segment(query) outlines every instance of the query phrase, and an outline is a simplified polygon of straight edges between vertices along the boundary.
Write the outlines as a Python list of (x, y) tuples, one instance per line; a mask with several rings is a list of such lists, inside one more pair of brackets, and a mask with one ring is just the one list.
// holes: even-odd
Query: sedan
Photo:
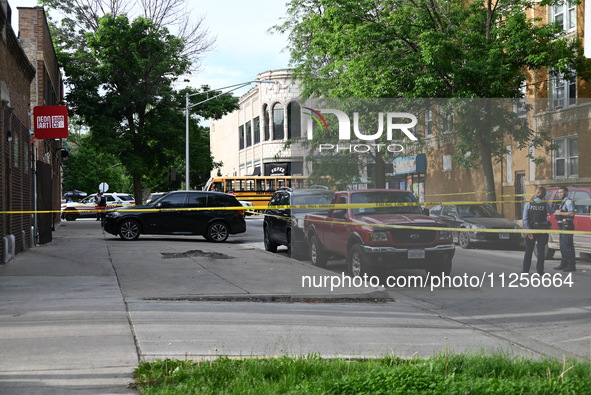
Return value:
[(429, 212), (429, 216), (442, 220), (454, 228), (459, 228), (472, 229), (475, 231), (468, 231), (454, 232), (454, 239), (461, 247), (466, 249), (478, 245), (483, 245), (496, 246), (513, 249), (517, 248), (523, 242), (523, 237), (521, 233), (500, 232), (479, 232), (478, 229), (521, 229), (518, 225), (511, 221), (505, 218), (490, 205), (486, 204), (461, 204), (457, 205), (439, 205), (432, 208)]
[[(104, 227), (105, 231), (114, 235), (118, 235), (125, 240), (135, 240), (142, 234), (179, 235), (202, 235), (208, 240), (214, 242), (224, 242), (230, 234), (242, 233), (246, 231), (246, 225), (243, 208), (234, 196), (216, 192), (194, 191), (175, 191), (164, 195), (149, 205), (137, 206), (133, 209), (118, 209), (107, 211)], [(236, 209), (227, 209), (231, 207)]]

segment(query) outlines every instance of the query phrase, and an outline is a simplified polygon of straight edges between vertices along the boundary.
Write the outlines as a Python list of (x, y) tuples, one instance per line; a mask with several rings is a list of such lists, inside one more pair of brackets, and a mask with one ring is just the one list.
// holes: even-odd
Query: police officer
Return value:
[[(562, 200), (560, 207), (556, 212), (556, 217), (560, 230), (574, 230), (574, 219), (576, 208), (574, 201), (568, 197), (568, 188), (564, 187), (560, 187), (557, 194), (558, 198)], [(555, 267), (555, 270), (562, 270), (566, 272), (572, 272), (576, 271), (575, 262), (575, 252), (573, 238), (573, 234), (566, 234), (560, 233), (559, 237), (561, 257), (561, 262), (559, 266)]]
[[(549, 203), (545, 201), (546, 191), (545, 187), (538, 187), (535, 192), (530, 201), (525, 205), (523, 213), (523, 225), (525, 229), (549, 229), (551, 225), (547, 218), (548, 213), (552, 214), (556, 211)], [(537, 261), (536, 270), (539, 275), (544, 275), (545, 250), (549, 237), (547, 233), (526, 234), (525, 241), (526, 248), (523, 263), (523, 268), (522, 273), (529, 273), (534, 248), (537, 246)]]

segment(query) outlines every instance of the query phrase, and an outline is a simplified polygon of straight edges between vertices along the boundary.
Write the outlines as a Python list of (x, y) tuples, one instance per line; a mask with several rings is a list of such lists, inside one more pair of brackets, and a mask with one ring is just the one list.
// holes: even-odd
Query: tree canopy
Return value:
[[(583, 57), (579, 40), (567, 38), (557, 25), (544, 23), (531, 17), (533, 7), (558, 2), (521, 0), (487, 0), (468, 3), (461, 0), (293, 0), (288, 3), (288, 17), (284, 24), (274, 27), (281, 32), (289, 32), (289, 47), (296, 77), (301, 80), (305, 97), (432, 98), (472, 99), (477, 98), (523, 98), (527, 70), (548, 70), (548, 78), (560, 73), (567, 77), (589, 78), (589, 64)], [(479, 112), (480, 118), (487, 121), (458, 128), (455, 134), (457, 149), (456, 160), (465, 167), (481, 167), (490, 199), (495, 200), (492, 162), (505, 154), (503, 139), (508, 136), (521, 147), (532, 143), (537, 146), (548, 143), (515, 117), (499, 117), (490, 112), (490, 102), (480, 101), (470, 110)]]
[[(139, 17), (131, 22), (126, 15), (112, 16), (108, 14), (99, 19), (96, 31), (84, 34), (85, 46), (63, 47), (58, 51), (59, 62), (64, 66), (69, 91), (66, 97), (70, 111), (80, 116), (82, 120), (90, 129), (90, 142), (102, 152), (115, 156), (133, 179), (133, 192), (137, 200), (142, 194), (142, 183), (161, 179), (164, 173), (173, 169), (180, 170), (184, 164), (179, 160), (184, 152), (185, 126), (185, 93), (194, 94), (194, 100), (200, 99), (199, 91), (188, 89), (178, 92), (173, 87), (180, 77), (188, 72), (191, 63), (188, 55), (184, 54), (184, 40), (169, 33), (167, 29), (146, 18)], [(199, 159), (196, 169), (202, 175), (210, 170), (213, 164), (206, 131), (191, 118), (190, 131), (193, 140), (203, 145), (191, 144), (191, 153)], [(218, 117), (235, 108), (236, 99), (225, 97), (198, 109), (201, 115)]]

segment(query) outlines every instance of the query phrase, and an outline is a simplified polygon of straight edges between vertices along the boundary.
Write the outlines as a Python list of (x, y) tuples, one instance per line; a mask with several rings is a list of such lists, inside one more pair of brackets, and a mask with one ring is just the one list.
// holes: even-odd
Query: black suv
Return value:
[[(274, 194), (271, 199), (266, 210), (263, 225), (265, 250), (276, 253), (278, 245), (286, 245), (289, 257), (305, 257), (308, 252), (307, 243), (303, 232), (304, 218), (307, 214), (328, 211), (328, 209), (318, 208), (300, 208), (292, 209), (291, 206), (310, 205), (327, 205), (331, 203), (334, 192), (325, 187), (318, 186), (307, 189), (294, 189), (287, 187), (279, 188)], [(282, 207), (289, 206), (289, 208)]]
[[(208, 240), (214, 242), (224, 242), (230, 234), (242, 233), (246, 231), (246, 225), (243, 208), (234, 196), (216, 192), (194, 191), (174, 191), (164, 195), (148, 205), (142, 206), (133, 206), (129, 208), (121, 208), (109, 211), (106, 215), (104, 228), (106, 232), (119, 236), (125, 240), (135, 240), (142, 234), (185, 235), (202, 235)], [(237, 210), (215, 210), (219, 207), (237, 207)], [(195, 210), (206, 207), (211, 207), (211, 210)]]

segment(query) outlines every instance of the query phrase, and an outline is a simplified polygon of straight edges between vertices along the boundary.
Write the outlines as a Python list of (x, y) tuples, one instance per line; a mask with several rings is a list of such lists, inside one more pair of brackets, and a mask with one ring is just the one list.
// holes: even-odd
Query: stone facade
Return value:
[[(307, 175), (308, 171), (304, 166), (306, 154), (305, 150), (297, 144), (287, 148), (284, 145), (291, 133), (302, 133), (289, 123), (290, 115), (288, 109), (297, 106), (297, 113), (299, 117), (299, 101), (300, 91), (297, 86), (293, 84), (290, 71), (286, 69), (263, 72), (258, 75), (258, 81), (271, 81), (275, 83), (259, 83), (240, 98), (240, 109), (217, 120), (212, 120), (210, 126), (211, 140), (211, 150), (215, 161), (222, 161), (223, 165), (219, 172), (225, 176), (269, 175), (270, 169), (276, 165), (286, 165), (286, 175)], [(283, 113), (282, 136), (280, 137), (273, 125), (279, 113)], [(212, 172), (212, 176), (219, 174), (217, 169)], [(269, 121), (265, 122), (265, 112)]]

